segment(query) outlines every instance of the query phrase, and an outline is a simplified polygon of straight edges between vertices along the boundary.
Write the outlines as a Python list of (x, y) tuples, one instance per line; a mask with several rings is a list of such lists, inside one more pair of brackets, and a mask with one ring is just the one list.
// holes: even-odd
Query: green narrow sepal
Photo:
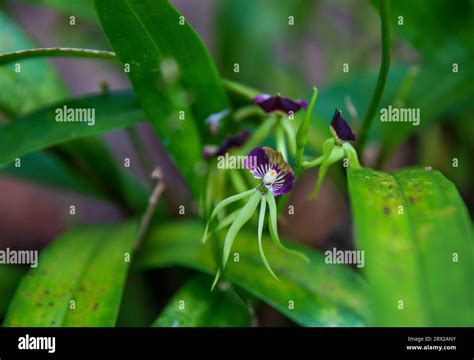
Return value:
[(210, 223), (215, 217), (218, 213), (228, 205), (232, 203), (240, 200), (251, 195), (252, 193), (256, 191), (256, 189), (252, 189), (245, 192), (231, 196), (223, 200), (218, 204), (216, 206), (212, 212), (210, 217), (206, 225), (204, 233), (202, 240), (203, 243), (205, 243), (207, 239), (207, 235)]
[(250, 198), (246, 205), (242, 208), (234, 222), (233, 222), (226, 235), (224, 243), (223, 255), (222, 264), (222, 269), (224, 269), (226, 265), (231, 249), (234, 240), (240, 230), (251, 217), (255, 211), (260, 201), (262, 195), (260, 191), (256, 190)]
[(290, 249), (284, 246), (281, 242), (279, 238), (277, 224), (277, 215), (276, 204), (274, 196), (270, 191), (266, 195), (266, 199), (268, 203), (269, 211), (270, 214), (269, 225), (270, 234), (273, 241), (279, 248), (287, 252), (297, 256), (301, 258), (305, 261), (309, 263), (310, 261), (308, 257), (304, 254), (298, 251)]
[(266, 197), (262, 195), (261, 199), (261, 203), (259, 216), (258, 229), (258, 244), (261, 257), (264, 264), (267, 269), (270, 273), (276, 280), (280, 281), (280, 280), (276, 275), (272, 269), (264, 253), (262, 243), (262, 235), (265, 217), (266, 207)]

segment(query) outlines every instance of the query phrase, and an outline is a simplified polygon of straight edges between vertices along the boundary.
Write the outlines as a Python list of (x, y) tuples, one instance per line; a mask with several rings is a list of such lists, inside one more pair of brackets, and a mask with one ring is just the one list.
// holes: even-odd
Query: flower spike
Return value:
[(258, 246), (262, 260), (267, 270), (276, 280), (280, 281), (270, 265), (263, 251), (263, 233), (267, 204), (269, 209), (269, 228), (271, 237), (276, 246), (285, 251), (296, 255), (309, 262), (308, 258), (303, 254), (297, 251), (286, 248), (279, 240), (277, 225), (277, 211), (275, 197), (289, 192), (293, 186), (294, 176), (292, 168), (283, 158), (281, 153), (268, 147), (257, 147), (250, 152), (244, 164), (254, 177), (262, 182), (258, 187), (227, 198), (221, 201), (212, 212), (205, 229), (203, 241), (205, 241), (210, 223), (222, 209), (234, 202), (249, 197), (247, 203), (241, 208), (231, 213), (224, 218), (217, 227), (219, 230), (230, 225), (224, 241), (222, 262), (218, 268), (211, 290), (215, 287), (227, 264), (233, 243), (239, 232), (250, 219), (260, 203), (260, 211), (258, 221)]

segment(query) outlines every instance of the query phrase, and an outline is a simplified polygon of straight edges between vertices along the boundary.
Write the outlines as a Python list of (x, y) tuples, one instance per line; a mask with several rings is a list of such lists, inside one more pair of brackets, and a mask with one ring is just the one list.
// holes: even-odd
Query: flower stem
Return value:
[(284, 130), (280, 121), (281, 120), (280, 118), (276, 126), (275, 131), (276, 145), (277, 149), (282, 155), (285, 161), (287, 162), (289, 161), (288, 156)]
[(323, 162), (326, 157), (326, 155), (324, 154), (315, 159), (311, 161), (304, 161), (301, 166), (302, 169), (307, 170), (314, 167), (319, 165)]
[(149, 204), (141, 220), (139, 228), (139, 232), (135, 242), (135, 249), (139, 248), (145, 237), (149, 228), (154, 212), (161, 195), (165, 189), (165, 185), (163, 181), (163, 177), (160, 167), (156, 167), (152, 174), (152, 178), (156, 181), (156, 185), (149, 199)]
[(359, 150), (361, 153), (366, 143), (369, 131), (376, 111), (379, 105), (384, 89), (390, 66), (391, 48), (391, 37), (390, 14), (390, 0), (381, 0), (380, 3), (379, 9), (381, 21), (382, 51), (381, 63), (377, 82), (368, 107), (364, 116), (359, 136), (359, 142), (358, 144)]
[(315, 87), (313, 87), (313, 94), (308, 108), (305, 114), (304, 118), (300, 124), (296, 136), (296, 151), (295, 155), (296, 171), (297, 176), (301, 171), (302, 162), (304, 150), (308, 139), (308, 131), (312, 113), (318, 94), (318, 89)]
[(86, 49), (74, 48), (69, 48), (53, 47), (51, 48), (40, 48), (23, 50), (6, 53), (0, 55), (0, 65), (3, 65), (12, 62), (38, 57), (72, 57), (95, 58), (114, 60), (118, 60), (118, 59), (115, 53), (110, 51)]

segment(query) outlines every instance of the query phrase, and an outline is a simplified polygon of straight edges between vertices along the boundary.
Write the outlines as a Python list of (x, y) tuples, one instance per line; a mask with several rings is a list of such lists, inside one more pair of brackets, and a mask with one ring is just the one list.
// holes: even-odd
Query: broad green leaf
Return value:
[[(68, 93), (59, 79), (53, 68), (44, 59), (30, 59), (0, 67), (0, 87), (2, 91), (0, 95), (0, 113), (3, 112), (9, 120), (15, 120), (15, 118), (37, 110), (45, 106), (56, 103), (68, 97)], [(103, 184), (113, 178), (99, 178), (104, 168), (108, 169), (115, 166), (109, 150), (101, 145), (99, 140), (89, 139), (81, 143), (81, 149), (89, 154), (94, 153), (92, 158), (84, 158), (82, 151), (71, 154), (77, 161), (87, 166), (87, 177), (96, 179)], [(4, 52), (22, 50), (34, 47), (19, 27), (4, 14), (0, 11), (0, 51)], [(144, 209), (142, 205), (147, 201), (135, 201), (129, 194), (143, 188), (120, 169), (116, 170), (119, 175), (114, 178), (127, 179), (126, 181), (114, 181), (112, 188), (120, 190), (114, 194), (113, 200), (117, 202), (125, 202), (124, 206), (133, 211)], [(55, 166), (62, 173), (79, 173), (67, 163), (71, 159), (67, 159), (60, 164), (56, 162)], [(29, 176), (30, 181), (40, 176), (45, 181), (47, 176), (36, 175), (32, 169), (21, 169), (22, 176)], [(50, 184), (59, 184), (61, 178), (53, 178), (53, 174), (46, 174), (51, 176)], [(55, 149), (64, 154), (68, 152), (67, 148), (62, 147)], [(41, 129), (37, 136), (47, 136), (45, 130)], [(62, 188), (69, 187), (71, 182), (61, 184)], [(16, 143), (17, 138), (9, 138), (9, 141)], [(78, 182), (84, 182), (85, 174), (81, 173), (82, 180)], [(33, 143), (36, 137), (28, 139)], [(57, 131), (61, 131), (62, 127), (58, 126)], [(38, 168), (40, 164), (36, 164), (34, 168)], [(17, 63), (22, 67), (17, 69)], [(100, 191), (104, 192), (104, 185)], [(127, 185), (127, 181), (133, 183)]]
[[(362, 278), (345, 265), (326, 265), (323, 255), (302, 246), (297, 248), (310, 258), (309, 264), (296, 257), (289, 256), (273, 244), (267, 236), (262, 237), (266, 255), (282, 282), (276, 281), (268, 272), (262, 262), (258, 248), (257, 230), (250, 232), (243, 230), (239, 233), (233, 246), (233, 254), (239, 254), (239, 262), (230, 261), (227, 265), (224, 275), (231, 281), (272, 306), (300, 325), (309, 326), (361, 326), (369, 322), (369, 310), (365, 297), (366, 285)], [(213, 275), (221, 261), (220, 254), (216, 257), (212, 244), (202, 244), (200, 240), (204, 227), (200, 222), (194, 221), (168, 223), (151, 229), (150, 234), (136, 260), (138, 265), (143, 268), (160, 268), (172, 266), (182, 266), (192, 268)], [(209, 279), (208, 287), (210, 291), (211, 283)]]
[[(57, 102), (65, 98), (67, 94), (65, 89), (59, 78), (53, 68), (44, 59), (30, 59), (30, 60), (13, 63), (0, 68), (0, 87), (2, 90), (0, 93), (0, 112), (4, 112), (8, 116), (16, 116), (25, 114), (38, 109), (43, 106)], [(18, 26), (6, 15), (0, 11), (0, 52), (7, 52), (28, 49), (34, 47), (32, 43)]]
[(7, 310), (9, 304), (21, 279), (25, 272), (23, 268), (17, 266), (11, 265), (0, 265), (0, 319), (4, 316)]
[(209, 290), (209, 284), (210, 278), (203, 276), (199, 276), (185, 283), (171, 299), (151, 326), (158, 327), (242, 327), (250, 326), (251, 322), (251, 317), (248, 309), (244, 303), (229, 289), (222, 290), (218, 289), (211, 293)]
[[(4, 166), (25, 154), (76, 139), (98, 135), (143, 121), (145, 117), (139, 106), (136, 98), (127, 92), (88, 96), (84, 98), (62, 103), (18, 119), (11, 123), (0, 127), (0, 166)], [(94, 121), (88, 122), (87, 114), (84, 115), (84, 122), (67, 122), (67, 118), (62, 122), (57, 121), (59, 112), (67, 117), (69, 111), (75, 111), (90, 110)], [(78, 119), (75, 115), (72, 119)]]
[[(145, 111), (155, 130), (196, 197), (200, 194), (202, 179), (198, 165), (202, 163), (202, 140), (210, 137), (205, 120), (209, 115), (220, 112), (229, 107), (225, 92), (206, 49), (193, 29), (185, 22), (180, 25), (180, 14), (165, 0), (96, 0), (95, 3), (103, 29), (112, 47), (123, 64), (131, 66), (128, 75)], [(163, 99), (169, 99), (169, 104), (165, 107)], [(187, 110), (187, 105), (191, 106), (192, 112)], [(183, 89), (187, 93), (183, 100)], [(185, 119), (178, 118), (184, 114)]]
[(5, 320), (4, 326), (31, 327), (66, 326), (114, 326), (118, 312), (129, 265), (126, 254), (131, 254), (137, 231), (136, 224), (128, 224), (86, 229), (73, 230), (60, 237), (40, 254), (38, 267), (33, 269), (23, 278), (12, 301)]
[(474, 322), (474, 282), (474, 268), (472, 226), (466, 209), (454, 185), (438, 171), (421, 169), (407, 170), (392, 174), (350, 167), (348, 171), (348, 182), (358, 248), (365, 252), (365, 271), (369, 284), (371, 301), (373, 305), (375, 325), (388, 326), (472, 326)]

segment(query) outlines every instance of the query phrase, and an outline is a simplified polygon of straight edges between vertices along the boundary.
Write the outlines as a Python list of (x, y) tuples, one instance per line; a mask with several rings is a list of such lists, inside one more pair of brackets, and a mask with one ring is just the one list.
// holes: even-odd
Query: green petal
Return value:
[(206, 242), (207, 238), (208, 229), (211, 221), (213, 220), (218, 213), (220, 211), (228, 205), (244, 198), (251, 195), (253, 192), (257, 191), (256, 189), (252, 189), (245, 192), (231, 196), (223, 200), (218, 204), (216, 206), (212, 212), (210, 217), (206, 225), (205, 230), (202, 241), (204, 243)]
[(262, 245), (262, 235), (266, 209), (266, 197), (262, 196), (259, 216), (258, 229), (258, 242), (260, 254), (262, 258), (264, 264), (267, 269), (273, 277), (279, 281), (281, 280), (276, 276), (271, 267), (266, 257), (265, 256)]
[(227, 233), (224, 243), (222, 269), (224, 269), (228, 259), (234, 239), (240, 230), (251, 217), (255, 211), (262, 195), (258, 189), (250, 198), (246, 205), (242, 209), (235, 220), (232, 224)]
[(272, 239), (277, 246), (281, 249), (287, 252), (297, 256), (309, 263), (310, 261), (308, 257), (304, 254), (300, 252), (295, 250), (289, 249), (282, 244), (279, 238), (277, 224), (277, 217), (276, 204), (274, 196), (270, 191), (266, 195), (266, 200), (268, 201), (270, 216), (269, 224), (270, 234)]
[(311, 195), (312, 198), (316, 198), (319, 192), (321, 186), (329, 167), (334, 163), (340, 160), (344, 157), (345, 153), (344, 149), (338, 145), (337, 146), (333, 146), (330, 153), (322, 163), (320, 167), (318, 177), (315, 188)]

